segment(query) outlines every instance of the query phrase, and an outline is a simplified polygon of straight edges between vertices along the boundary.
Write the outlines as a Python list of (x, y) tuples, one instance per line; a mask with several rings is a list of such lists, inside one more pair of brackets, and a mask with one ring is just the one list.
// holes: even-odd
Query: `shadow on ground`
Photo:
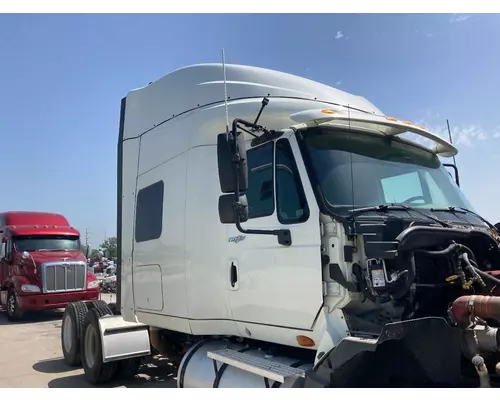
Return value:
[(38, 372), (50, 374), (56, 374), (68, 372), (73, 371), (79, 369), (78, 367), (71, 367), (67, 365), (62, 357), (48, 359), (39, 361), (32, 366), (33, 369)]
[(47, 322), (59, 320), (61, 322), (63, 311), (59, 310), (43, 310), (30, 312), (26, 312), (22, 320), (13, 322), (8, 320), (5, 311), (1, 310), (0, 313), (0, 326), (5, 325), (18, 325), (34, 323)]
[[(177, 382), (176, 380), (177, 376), (176, 368), (170, 364), (167, 359), (160, 359), (156, 358), (148, 358), (139, 370), (138, 375), (131, 379), (126, 381), (113, 381), (97, 387), (108, 388), (118, 387), (137, 388), (146, 386), (153, 388), (177, 388)], [(83, 374), (57, 378), (52, 380), (46, 385), (50, 388), (85, 388), (96, 387), (87, 382)], [(41, 372), (54, 373), (75, 370), (66, 366), (61, 358), (60, 361), (67, 370), (62, 370), (57, 358), (52, 360), (45, 360), (33, 365), (33, 369)], [(50, 371), (51, 367), (55, 370)], [(42, 363), (43, 367), (39, 368)]]

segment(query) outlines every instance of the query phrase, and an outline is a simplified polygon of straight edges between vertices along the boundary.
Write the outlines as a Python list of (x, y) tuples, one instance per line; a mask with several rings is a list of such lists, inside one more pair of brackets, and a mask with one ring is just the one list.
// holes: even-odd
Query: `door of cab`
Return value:
[(0, 288), (3, 292), (0, 292), (0, 304), (6, 304), (7, 291), (4, 290), (9, 278), (11, 267), (11, 250), (12, 242), (4, 237), (2, 237), (0, 243)]
[(246, 229), (290, 229), (292, 242), (290, 246), (279, 245), (277, 236), (257, 234), (246, 234), (239, 232), (233, 224), (228, 226), (228, 248), (227, 277), (232, 313), (241, 333), (249, 330), (248, 323), (300, 329), (311, 329), (322, 303), (322, 271), (321, 266), (319, 212), (299, 151), (295, 136), (278, 139), (248, 150), (248, 189), (246, 193), (248, 200), (249, 220), (241, 225)]

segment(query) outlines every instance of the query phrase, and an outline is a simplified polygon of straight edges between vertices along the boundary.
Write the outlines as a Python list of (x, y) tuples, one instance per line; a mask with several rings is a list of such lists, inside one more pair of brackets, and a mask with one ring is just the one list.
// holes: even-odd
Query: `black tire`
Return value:
[[(99, 318), (105, 315), (111, 315), (111, 313), (98, 307), (89, 310), (85, 319), (81, 340), (81, 352), (82, 366), (84, 370), (86, 381), (92, 384), (100, 384), (108, 382), (113, 379), (117, 371), (118, 363), (116, 362), (103, 363), (102, 354), (102, 345), (99, 327)], [(93, 342), (93, 346), (89, 348), (90, 342)]]
[(119, 361), (116, 373), (116, 378), (120, 380), (125, 380), (133, 378), (137, 374), (140, 367), (142, 363), (142, 357), (135, 358), (127, 359)]
[(19, 305), (16, 295), (15, 291), (12, 287), (8, 292), (7, 299), (7, 303), (6, 307), (7, 311), (7, 319), (12, 322), (21, 321), (24, 315), (24, 312)]
[[(81, 365), (80, 341), (84, 326), (85, 317), (88, 311), (86, 304), (83, 302), (71, 302), (66, 307), (62, 318), (61, 335), (61, 347), (63, 352), (64, 360), (66, 364), (73, 367)], [(70, 337), (71, 344), (69, 351), (66, 347), (64, 341), (65, 329), (69, 328), (65, 322), (69, 317), (71, 330)]]
[(116, 303), (112, 303), (114, 302), (108, 304), (109, 309), (111, 310), (113, 315), (119, 315), (117, 308), (117, 307)]
[(113, 315), (113, 311), (105, 301), (101, 300), (95, 300), (93, 301), (87, 302), (87, 306), (89, 310), (94, 309), (100, 309), (104, 311), (106, 311), (110, 314)]

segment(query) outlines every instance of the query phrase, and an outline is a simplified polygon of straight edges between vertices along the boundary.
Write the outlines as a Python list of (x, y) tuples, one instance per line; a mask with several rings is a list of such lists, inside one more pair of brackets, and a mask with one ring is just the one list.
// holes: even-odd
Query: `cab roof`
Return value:
[(69, 226), (69, 222), (67, 220), (63, 215), (55, 213), (42, 212), (26, 211), (11, 211), (0, 214), (0, 218), (3, 217), (4, 225), (48, 225)]
[(79, 231), (72, 227), (70, 225), (68, 221), (63, 215), (56, 213), (25, 211), (10, 211), (8, 212), (0, 213), (0, 229), (7, 229), (14, 235), (38, 235), (42, 234), (51, 235), (79, 235)]
[[(220, 104), (224, 103), (225, 90), (223, 65), (219, 63), (190, 65), (173, 71), (147, 86), (130, 91), (126, 97), (126, 111), (123, 140), (136, 137), (172, 118), (196, 109), (210, 105)], [(247, 65), (226, 64), (226, 87), (228, 100), (259, 98), (268, 97), (299, 99), (345, 105), (370, 113), (382, 115), (382, 112), (364, 97), (352, 94), (306, 78), (279, 71)]]

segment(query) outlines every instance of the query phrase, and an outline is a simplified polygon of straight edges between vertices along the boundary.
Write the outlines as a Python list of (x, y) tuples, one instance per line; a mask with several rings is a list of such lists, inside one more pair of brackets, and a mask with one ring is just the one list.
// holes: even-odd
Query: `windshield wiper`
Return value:
[(453, 226), (437, 218), (431, 216), (415, 208), (401, 204), (391, 204), (389, 205), (385, 205), (373, 206), (361, 208), (350, 210), (350, 215), (347, 217), (350, 219), (358, 215), (366, 212), (375, 211), (379, 212), (398, 211), (414, 212), (427, 218), (441, 225), (441, 226), (449, 228)]
[(431, 208), (430, 210), (434, 212), (450, 212), (456, 214), (456, 213), (469, 214), (473, 215), (484, 223), (489, 226), (489, 228), (496, 230), (495, 226), (488, 221), (487, 220), (476, 213), (472, 211), (462, 207), (452, 206), (448, 206), (450, 207), (440, 208)]

